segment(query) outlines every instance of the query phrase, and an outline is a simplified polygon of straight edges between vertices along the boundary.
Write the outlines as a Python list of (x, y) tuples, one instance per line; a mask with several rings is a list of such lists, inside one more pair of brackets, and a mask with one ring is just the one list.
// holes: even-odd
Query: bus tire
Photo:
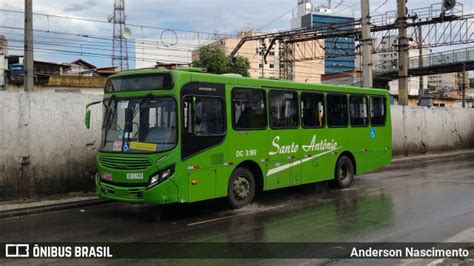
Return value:
[(350, 187), (353, 181), (354, 177), (354, 170), (355, 168), (353, 163), (351, 159), (343, 154), (338, 160), (336, 164), (335, 171), (335, 177), (334, 182), (337, 188), (343, 189), (346, 188)]
[(230, 206), (235, 209), (241, 208), (246, 205), (251, 203), (255, 197), (256, 189), (256, 185), (254, 176), (252, 172), (246, 168), (240, 167), (234, 170), (229, 180), (228, 187), (228, 194), (227, 198)]

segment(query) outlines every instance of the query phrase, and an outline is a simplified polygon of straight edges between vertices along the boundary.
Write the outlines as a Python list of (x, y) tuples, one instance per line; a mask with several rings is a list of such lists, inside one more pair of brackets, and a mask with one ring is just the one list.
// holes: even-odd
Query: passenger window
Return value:
[(331, 127), (346, 127), (348, 124), (348, 104), (346, 95), (340, 95), (330, 94), (327, 96), (328, 120), (328, 125)]
[(273, 128), (298, 128), (297, 100), (297, 92), (284, 91), (272, 90), (269, 94), (270, 118), (270, 126)]
[(352, 127), (353, 126), (367, 126), (368, 124), (368, 106), (367, 97), (363, 96), (358, 96), (352, 95), (354, 96), (350, 96), (350, 105), (351, 116), (350, 118)]
[(266, 129), (266, 119), (265, 96), (265, 91), (260, 89), (248, 89), (240, 88), (232, 90), (233, 114), (233, 124), (235, 129)]
[(301, 95), (301, 116), (302, 126), (306, 128), (319, 128), (324, 127), (325, 123), (324, 102), (324, 95), (319, 93), (315, 93), (303, 92)]
[(386, 115), (386, 102), (385, 97), (371, 97), (371, 122), (372, 126), (381, 126), (385, 125)]

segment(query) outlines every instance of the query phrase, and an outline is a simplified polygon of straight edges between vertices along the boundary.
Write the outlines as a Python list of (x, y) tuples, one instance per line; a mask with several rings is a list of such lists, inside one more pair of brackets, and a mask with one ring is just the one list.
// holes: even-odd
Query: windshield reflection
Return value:
[(101, 151), (142, 153), (145, 152), (160, 152), (172, 149), (176, 144), (177, 137), (176, 126), (176, 101), (170, 97), (154, 97), (150, 95), (143, 98), (135, 99), (118, 99), (114, 97), (104, 102), (104, 117)]

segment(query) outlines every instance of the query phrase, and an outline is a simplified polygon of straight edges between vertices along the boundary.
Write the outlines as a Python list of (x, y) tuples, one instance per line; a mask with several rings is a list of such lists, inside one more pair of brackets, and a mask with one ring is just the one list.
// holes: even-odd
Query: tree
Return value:
[[(249, 70), (250, 64), (250, 63), (248, 59), (244, 57), (238, 56), (237, 56), (233, 64), (229, 63), (230, 71), (228, 72), (239, 74), (245, 77), (248, 77), (249, 75), (248, 68)], [(231, 58), (229, 56), (229, 62), (231, 62)]]
[(239, 74), (243, 76), (249, 76), (248, 71), (250, 64), (249, 59), (240, 56), (236, 57), (233, 65), (231, 62), (231, 58), (225, 55), (219, 47), (213, 44), (204, 46), (199, 49), (199, 60), (193, 62), (193, 66), (198, 67), (206, 68), (207, 72), (216, 74), (233, 73)]

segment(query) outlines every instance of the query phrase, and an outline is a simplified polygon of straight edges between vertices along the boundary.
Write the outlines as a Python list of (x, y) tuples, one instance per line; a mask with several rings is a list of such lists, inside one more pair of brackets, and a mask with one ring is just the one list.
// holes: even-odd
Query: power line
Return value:
[(296, 7), (293, 7), (293, 8), (289, 10), (275, 18), (271, 20), (271, 21), (256, 29), (256, 31), (258, 31), (262, 29), (276, 21), (283, 17), (289, 13), (294, 11)]
[[(148, 25), (132, 24), (127, 24), (128, 26), (133, 27), (160, 30), (165, 30), (181, 32), (192, 33), (202, 34), (206, 34), (214, 36), (232, 36), (236, 34), (224, 33), (216, 33), (201, 31), (186, 30), (182, 29), (153, 26)], [(41, 16), (49, 18), (49, 17), (65, 19), (85, 21), (97, 23), (108, 24), (108, 25), (112, 24), (103, 20), (89, 18), (79, 17), (60, 15), (56, 15), (41, 13), (32, 13), (36, 16)], [(0, 12), (6, 12), (22, 14), (25, 12), (20, 10), (1, 9), (0, 8)]]
[[(88, 42), (96, 43), (105, 44), (111, 45), (112, 38), (108, 37), (96, 35), (87, 35), (76, 33), (58, 32), (39, 30), (33, 30), (33, 32), (44, 34), (64, 35), (76, 38), (81, 38), (92, 39), (92, 41), (88, 39)], [(23, 30), (23, 28), (8, 26), (1, 26), (0, 24), (0, 28), (4, 28), (14, 30)], [(181, 51), (184, 49), (175, 49), (170, 47), (166, 47), (156, 47), (165, 50), (174, 50)], [(75, 41), (78, 39), (71, 39), (57, 38), (40, 36), (38, 37), (45, 38), (50, 38), (64, 40)], [(199, 45), (185, 44), (186, 48), (196, 48), (200, 47)], [(157, 46), (151, 45), (138, 44), (134, 47), (140, 46), (138, 47), (155, 47)], [(141, 42), (155, 43), (159, 45), (159, 41), (154, 41), (146, 40)], [(185, 48), (183, 45), (179, 43), (171, 47), (181, 47)], [(94, 40), (111, 41), (109, 42), (99, 42)], [(134, 39), (138, 42), (140, 42), (139, 39)]]
[[(113, 50), (107, 49), (99, 49), (102, 48), (106, 48), (106, 46), (96, 46), (88, 47), (87, 45), (77, 44), (79, 45), (69, 44), (64, 44), (52, 42), (38, 41), (36, 41), (32, 42), (36, 45), (44, 45), (60, 47), (64, 47), (75, 48), (87, 50), (102, 51), (110, 52)], [(171, 56), (168, 54), (150, 53), (146, 53), (146, 55), (153, 56)], [(23, 43), (23, 41), (21, 40), (14, 39), (10, 39), (9, 42), (16, 43)], [(189, 57), (177, 55), (173, 55), (173, 57), (185, 58)], [(141, 53), (135, 52), (128, 52), (131, 54), (139, 54)], [(82, 51), (78, 51), (76, 52), (80, 52)]]
[[(38, 52), (44, 52), (58, 54), (69, 55), (73, 55), (77, 56), (77, 55), (90, 57), (101, 58), (111, 58), (111, 54), (104, 54), (98, 53), (84, 52), (65, 50), (58, 49), (44, 48), (34, 48), (35, 53)], [(144, 60), (148, 62), (156, 62), (157, 60), (153, 58), (141, 57), (135, 57), (136, 60)], [(23, 46), (18, 46), (13, 45), (8, 48), (12, 50), (23, 51)], [(188, 64), (189, 62), (180, 61), (172, 60), (166, 60), (173, 63), (184, 64)]]
[(387, 3), (388, 3), (388, 0), (384, 0), (384, 2), (383, 2), (377, 7), (373, 10), (372, 9), (371, 13), (374, 13)]

